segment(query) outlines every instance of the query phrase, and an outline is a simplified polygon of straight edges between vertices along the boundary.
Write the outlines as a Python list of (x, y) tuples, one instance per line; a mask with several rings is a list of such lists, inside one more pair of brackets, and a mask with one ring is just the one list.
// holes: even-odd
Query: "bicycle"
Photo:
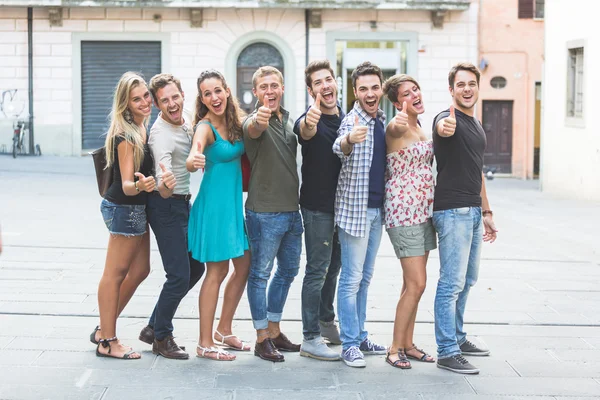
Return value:
[[(14, 159), (18, 154), (25, 155), (29, 154), (28, 142), (29, 136), (29, 122), (25, 119), (19, 118), (25, 106), (25, 102), (16, 100), (16, 96), (18, 89), (10, 89), (2, 92), (0, 96), (0, 112), (7, 117), (16, 119), (13, 123), (12, 155)], [(35, 147), (35, 155), (41, 156), (41, 148), (38, 143)]]
[(23, 120), (18, 120), (13, 123), (13, 141), (12, 154), (13, 158), (16, 158), (17, 154), (22, 154), (27, 153), (26, 139), (29, 128), (28, 127), (28, 123)]

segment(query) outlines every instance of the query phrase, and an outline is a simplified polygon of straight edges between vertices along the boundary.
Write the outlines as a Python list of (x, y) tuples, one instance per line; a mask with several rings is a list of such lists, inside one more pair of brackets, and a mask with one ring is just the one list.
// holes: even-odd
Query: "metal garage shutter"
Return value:
[[(143, 41), (139, 42), (125, 41), (82, 41), (81, 46), (82, 74), (82, 148), (86, 150), (100, 147), (104, 144), (105, 134), (109, 125), (109, 115), (112, 105), (113, 91), (121, 75), (125, 72), (130, 71), (141, 72), (147, 82), (154, 75), (161, 72), (161, 43), (156, 41)], [(158, 113), (157, 109), (153, 106), (152, 123)]]

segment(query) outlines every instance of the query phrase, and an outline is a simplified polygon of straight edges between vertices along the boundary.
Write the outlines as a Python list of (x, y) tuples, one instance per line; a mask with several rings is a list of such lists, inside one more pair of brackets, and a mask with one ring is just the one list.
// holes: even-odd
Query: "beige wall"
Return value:
[[(554, 0), (546, 2), (546, 36), (544, 77), (547, 84), (543, 92), (542, 143), (542, 153), (541, 178), (543, 190), (563, 197), (600, 201), (600, 135), (595, 118), (595, 113), (600, 107), (600, 98), (598, 91), (600, 84), (600, 75), (595, 71), (600, 62), (600, 41), (598, 24), (594, 12), (585, 12), (573, 13), (573, 9), (584, 10), (589, 3), (585, 0)], [(575, 120), (566, 117), (568, 45), (578, 41), (577, 47), (584, 45), (584, 79), (583, 118)]]
[[(521, 178), (533, 178), (533, 171), (534, 122), (535, 110), (535, 83), (542, 80), (544, 45), (544, 20), (518, 19), (518, 0), (482, 0), (480, 19), (480, 59), (485, 58), (490, 64), (482, 73), (480, 95), (480, 100), (513, 100), (512, 175)], [(494, 76), (501, 76), (507, 79), (507, 86), (502, 89), (491, 88), (490, 81)], [(482, 118), (482, 109), (480, 105), (478, 113)]]
[[(192, 109), (196, 93), (195, 82), (200, 70), (214, 68), (224, 71), (230, 70), (230, 51), (247, 38), (258, 33), (275, 39), (294, 61), (293, 70), (286, 69), (286, 90), (291, 101), (286, 103), (293, 117), (297, 117), (304, 109), (305, 91), (303, 72), (305, 65), (305, 32), (304, 11), (296, 9), (251, 10), (247, 9), (205, 9), (203, 28), (190, 28), (189, 9), (80, 8), (63, 9), (63, 27), (49, 27), (48, 9), (34, 9), (34, 98), (36, 142), (40, 143), (45, 154), (79, 155), (81, 150), (79, 101), (76, 65), (77, 37), (84, 35), (100, 40), (111, 35), (124, 35), (131, 41), (144, 35), (162, 34), (163, 48), (169, 48), (162, 65), (181, 79), (186, 96), (186, 109)], [(433, 116), (447, 106), (450, 101), (446, 81), (447, 72), (454, 63), (465, 60), (475, 62), (477, 58), (477, 24), (478, 6), (476, 0), (467, 12), (447, 12), (443, 29), (433, 29), (429, 11), (402, 11), (340, 10), (322, 11), (322, 28), (310, 29), (310, 59), (327, 58), (326, 32), (412, 32), (418, 35), (417, 78), (422, 86), (427, 111), (422, 121), (428, 131)], [(27, 30), (26, 9), (0, 7), (0, 88), (18, 88), (23, 100), (27, 100)], [(10, 136), (5, 137), (0, 121), (0, 144), (10, 142)], [(162, 22), (153, 22), (154, 13), (162, 16)], [(377, 21), (377, 28), (373, 31), (369, 21)]]

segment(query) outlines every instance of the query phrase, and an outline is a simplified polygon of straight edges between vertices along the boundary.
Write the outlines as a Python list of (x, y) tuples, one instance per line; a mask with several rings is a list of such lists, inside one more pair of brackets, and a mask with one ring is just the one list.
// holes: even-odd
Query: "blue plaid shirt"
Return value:
[[(369, 174), (373, 155), (375, 118), (367, 114), (356, 101), (354, 106), (342, 121), (338, 132), (338, 136), (332, 148), (334, 153), (340, 157), (342, 165), (338, 180), (335, 205), (335, 224), (351, 235), (358, 237), (365, 237), (367, 229), (367, 213), (369, 193)], [(342, 141), (353, 129), (356, 114), (358, 115), (360, 124), (368, 127), (367, 139), (363, 143), (354, 144), (352, 152), (346, 157), (341, 148)], [(386, 117), (382, 110), (378, 110), (377, 117), (385, 126)]]

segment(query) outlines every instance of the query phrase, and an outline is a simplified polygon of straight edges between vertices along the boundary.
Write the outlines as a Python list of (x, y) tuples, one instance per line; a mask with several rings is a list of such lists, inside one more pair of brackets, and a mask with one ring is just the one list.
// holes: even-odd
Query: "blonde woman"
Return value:
[(149, 236), (145, 212), (147, 192), (152, 192), (155, 188), (155, 181), (153, 175), (153, 161), (147, 142), (147, 127), (152, 105), (151, 95), (143, 78), (136, 73), (127, 72), (120, 79), (115, 90), (111, 116), (111, 123), (107, 135), (105, 145), (108, 165), (112, 165), (114, 171), (113, 182), (107, 191), (101, 204), (102, 216), (110, 234), (104, 271), (98, 287), (98, 298), (101, 330), (97, 328), (100, 337), (96, 353), (98, 357), (111, 357), (121, 359), (139, 359), (141, 355), (119, 341), (116, 335), (116, 321), (118, 316), (133, 295), (138, 286), (147, 276), (150, 270), (149, 249)]
[[(250, 261), (248, 240), (244, 225), (242, 190), (241, 157), (244, 152), (241, 121), (243, 114), (235, 98), (231, 93), (222, 74), (215, 70), (203, 71), (197, 81), (198, 93), (196, 103), (195, 132), (191, 151), (187, 161), (188, 170), (193, 173), (198, 169), (196, 159), (203, 153), (206, 159), (206, 167), (199, 193), (191, 210), (188, 231), (189, 250), (193, 258), (206, 264), (206, 273), (199, 295), (200, 325), (200, 334), (197, 350), (197, 356), (222, 361), (233, 361), (236, 356), (216, 346), (215, 342), (229, 350), (250, 351), (251, 347), (232, 333), (232, 321), (247, 281)], [(220, 286), (228, 274), (230, 259), (235, 270), (225, 286), (223, 306), (217, 329), (213, 332), (213, 324)]]
[(386, 361), (394, 367), (405, 369), (412, 368), (409, 359), (430, 363), (435, 362), (434, 358), (413, 344), (413, 335), (418, 304), (426, 284), (426, 267), (429, 251), (436, 248), (436, 235), (432, 223), (434, 185), (432, 169), (433, 147), (432, 140), (427, 138), (418, 121), (418, 116), (425, 111), (419, 84), (414, 78), (401, 73), (386, 80), (383, 87), (384, 93), (399, 111), (386, 127), (386, 163), (387, 167), (385, 191), (385, 222), (387, 231), (403, 270), (403, 285), (396, 311), (392, 344), (388, 350)]

